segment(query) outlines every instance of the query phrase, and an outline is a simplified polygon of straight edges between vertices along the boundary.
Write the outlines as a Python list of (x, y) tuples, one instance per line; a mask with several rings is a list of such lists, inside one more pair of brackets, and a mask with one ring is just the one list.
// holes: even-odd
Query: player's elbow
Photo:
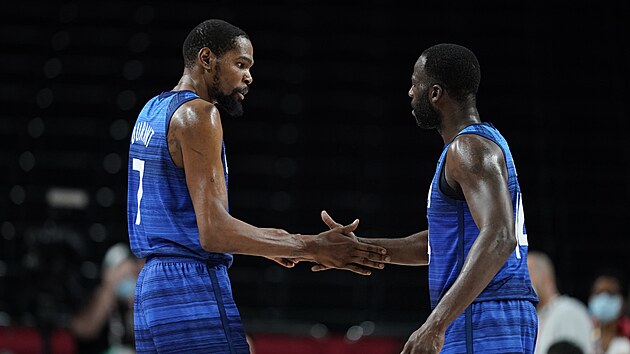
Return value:
[(232, 250), (229, 245), (229, 228), (226, 224), (229, 222), (219, 214), (205, 220), (198, 221), (199, 235), (199, 239), (200, 245), (204, 251), (214, 253), (231, 253)]
[(511, 228), (506, 227), (499, 230), (498, 233), (499, 237), (497, 239), (499, 242), (499, 249), (500, 253), (510, 255), (517, 246), (517, 241), (515, 236), (513, 233)]
[(203, 250), (207, 252), (216, 253), (229, 253), (230, 251), (225, 244), (225, 237), (222, 237), (225, 233), (219, 225), (209, 225), (199, 229), (199, 238), (200, 244)]
[(200, 244), (203, 250), (207, 252), (218, 252), (216, 248), (216, 241), (215, 243), (212, 236), (213, 232), (206, 229), (201, 229), (200, 227), (199, 234), (199, 238)]
[(205, 208), (198, 208), (203, 211), (196, 213), (200, 246), (204, 251), (214, 253), (232, 253), (233, 249), (233, 245), (231, 245), (233, 239), (235, 227), (234, 223), (235, 219), (228, 213), (222, 201), (217, 198), (208, 203)]

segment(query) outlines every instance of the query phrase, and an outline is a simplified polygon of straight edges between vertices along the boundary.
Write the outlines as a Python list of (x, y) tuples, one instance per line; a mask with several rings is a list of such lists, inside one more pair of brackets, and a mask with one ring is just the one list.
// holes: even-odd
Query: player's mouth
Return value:
[(236, 92), (237, 96), (240, 101), (244, 100), (245, 96), (248, 92), (248, 88), (246, 86), (245, 88), (239, 89), (236, 90)]

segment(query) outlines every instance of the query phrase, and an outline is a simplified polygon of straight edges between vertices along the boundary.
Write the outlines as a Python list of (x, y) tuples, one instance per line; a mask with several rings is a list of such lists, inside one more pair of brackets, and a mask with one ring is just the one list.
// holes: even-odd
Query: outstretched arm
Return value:
[(203, 100), (194, 100), (183, 105), (176, 111), (171, 121), (169, 132), (169, 149), (175, 163), (184, 168), (186, 180), (196, 214), (201, 246), (207, 251), (214, 252), (243, 254), (279, 258), (294, 258), (310, 260), (330, 266), (351, 270), (365, 275), (370, 272), (356, 265), (370, 266), (373, 262), (381, 262), (386, 251), (381, 247), (363, 243), (346, 238), (343, 233), (352, 232), (357, 227), (358, 222), (316, 235), (305, 235), (291, 234), (281, 229), (256, 227), (233, 217), (227, 212), (227, 192), (221, 157), (223, 134), (219, 113), (215, 106)]
[(504, 264), (516, 247), (516, 239), (514, 233), (513, 208), (507, 182), (507, 170), (502, 150), (493, 142), (477, 135), (461, 135), (449, 147), (446, 163), (446, 180), (452, 187), (461, 188), (474, 220), (480, 232), (472, 246), (459, 275), (453, 285), (446, 293), (420, 329), (413, 333), (404, 348), (403, 354), (416, 353), (437, 353), (442, 346), (446, 329), (473, 301), (484, 289)]
[[(351, 232), (348, 236), (365, 243), (379, 246), (387, 249), (388, 258), (384, 263), (414, 266), (428, 264), (428, 231), (425, 230), (406, 237), (398, 238), (370, 238), (358, 237)], [(321, 216), (324, 222), (331, 230), (342, 226), (333, 219), (326, 211), (322, 211)], [(328, 269), (321, 265), (316, 265), (312, 267), (313, 272)]]

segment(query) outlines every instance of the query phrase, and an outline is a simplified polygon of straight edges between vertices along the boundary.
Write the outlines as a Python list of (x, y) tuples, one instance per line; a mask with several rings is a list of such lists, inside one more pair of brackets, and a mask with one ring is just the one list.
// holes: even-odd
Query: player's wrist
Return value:
[(440, 332), (444, 332), (450, 323), (447, 314), (441, 311), (437, 307), (429, 316), (426, 321), (426, 322), (430, 324), (433, 329)]
[(316, 237), (309, 235), (295, 234), (291, 236), (295, 239), (297, 246), (296, 253), (295, 257), (298, 258), (312, 260), (313, 256), (317, 249), (316, 242)]

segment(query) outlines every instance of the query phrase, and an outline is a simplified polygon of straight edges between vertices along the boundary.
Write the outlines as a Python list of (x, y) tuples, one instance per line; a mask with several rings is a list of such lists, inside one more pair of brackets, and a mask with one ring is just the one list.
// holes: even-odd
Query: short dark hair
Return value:
[(210, 19), (201, 23), (191, 30), (184, 42), (183, 47), (183, 51), (184, 63), (187, 68), (191, 67), (194, 63), (199, 50), (205, 47), (209, 48), (215, 56), (220, 57), (226, 52), (234, 48), (236, 43), (236, 38), (241, 36), (250, 39), (245, 31), (225, 21), (217, 19)]
[(480, 65), (474, 53), (466, 47), (460, 45), (448, 43), (441, 43), (428, 48), (422, 53), (426, 60), (424, 68), (427, 75), (439, 81), (453, 98), (461, 102), (465, 100), (471, 95), (474, 100), (477, 93), (480, 82)]

